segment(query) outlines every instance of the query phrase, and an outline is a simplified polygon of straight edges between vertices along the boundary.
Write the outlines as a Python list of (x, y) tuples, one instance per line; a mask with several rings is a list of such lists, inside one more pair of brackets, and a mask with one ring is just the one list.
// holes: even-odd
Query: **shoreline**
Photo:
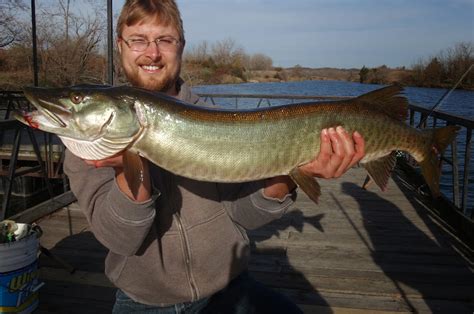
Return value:
[[(209, 85), (228, 84), (251, 83), (282, 82), (317, 81), (335, 81), (352, 82), (366, 84), (377, 84), (382, 85), (399, 84), (406, 87), (434, 88), (451, 89), (455, 83), (438, 83), (428, 82), (418, 84), (412, 79), (413, 71), (402, 68), (393, 69), (385, 67), (379, 68), (378, 72), (367, 79), (361, 82), (360, 69), (316, 68), (305, 68), (301, 67), (291, 68), (280, 68), (276, 67), (271, 70), (262, 70), (244, 71), (242, 76), (237, 76), (226, 73), (221, 75), (216, 75), (208, 79), (201, 78), (197, 72), (183, 70), (183, 77), (193, 85)], [(460, 90), (474, 91), (474, 85), (461, 84), (455, 89)]]

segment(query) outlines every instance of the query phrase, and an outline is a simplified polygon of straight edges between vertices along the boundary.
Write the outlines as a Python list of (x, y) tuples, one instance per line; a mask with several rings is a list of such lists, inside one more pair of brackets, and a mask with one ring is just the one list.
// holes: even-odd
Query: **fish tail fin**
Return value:
[(423, 131), (431, 133), (431, 145), (426, 146), (428, 151), (425, 152), (425, 158), (419, 162), (422, 174), (426, 182), (429, 187), (433, 197), (438, 198), (440, 195), (440, 189), (439, 187), (441, 171), (440, 166), (440, 159), (439, 157), (444, 151), (450, 143), (452, 143), (455, 138), (460, 127), (452, 125), (441, 128), (426, 130)]

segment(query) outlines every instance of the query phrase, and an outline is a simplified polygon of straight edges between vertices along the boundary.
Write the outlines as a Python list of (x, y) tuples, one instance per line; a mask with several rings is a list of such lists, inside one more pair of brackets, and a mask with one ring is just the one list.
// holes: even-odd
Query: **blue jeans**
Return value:
[(227, 287), (210, 297), (193, 302), (181, 303), (165, 307), (152, 306), (138, 303), (132, 300), (119, 289), (116, 296), (116, 301), (113, 310), (114, 314), (142, 313), (157, 314), (245, 314), (279, 314), (290, 314), (303, 313), (294, 303), (285, 296), (255, 281), (248, 273), (244, 273), (231, 281)]

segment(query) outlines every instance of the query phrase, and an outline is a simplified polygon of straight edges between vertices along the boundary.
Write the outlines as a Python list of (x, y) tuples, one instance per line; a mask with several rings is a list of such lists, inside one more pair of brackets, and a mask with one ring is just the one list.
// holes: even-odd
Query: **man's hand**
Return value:
[[(325, 178), (335, 178), (339, 177), (364, 157), (365, 151), (365, 141), (359, 133), (355, 132), (351, 135), (343, 128), (339, 126), (336, 128), (323, 129), (320, 138), (320, 150), (317, 156), (310, 162), (300, 167), (301, 171), (310, 176)], [(287, 176), (278, 176), (278, 177), (267, 179), (264, 194), (268, 197), (280, 199), (296, 187), (295, 183)]]
[(365, 153), (365, 142), (362, 137), (357, 131), (352, 134), (352, 136), (343, 128), (339, 126), (336, 129), (332, 128), (322, 130), (321, 137), (320, 152), (312, 161), (300, 167), (301, 170), (306, 174), (314, 177), (329, 178), (338, 178), (363, 158)]
[(123, 171), (123, 156), (124, 155), (120, 154), (106, 159), (100, 160), (84, 160), (87, 164), (93, 166), (97, 168), (102, 167), (113, 167), (116, 171), (118, 170)]

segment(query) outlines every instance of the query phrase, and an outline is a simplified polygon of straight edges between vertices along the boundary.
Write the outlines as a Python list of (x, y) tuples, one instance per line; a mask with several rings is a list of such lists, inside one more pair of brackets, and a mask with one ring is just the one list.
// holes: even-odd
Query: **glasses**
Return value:
[(124, 38), (120, 37), (127, 45), (132, 51), (139, 52), (143, 52), (148, 48), (150, 44), (154, 42), (161, 51), (175, 51), (180, 43), (181, 42), (173, 37), (168, 36), (166, 37), (157, 38), (151, 41), (148, 41), (144, 39), (131, 39), (125, 40)]

